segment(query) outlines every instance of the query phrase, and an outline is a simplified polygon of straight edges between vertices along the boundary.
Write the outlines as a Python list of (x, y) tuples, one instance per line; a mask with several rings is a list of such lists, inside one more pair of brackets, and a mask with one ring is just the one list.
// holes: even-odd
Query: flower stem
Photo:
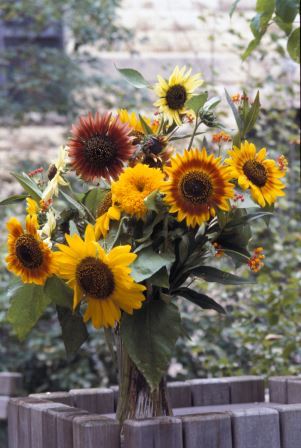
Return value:
[(196, 119), (195, 126), (192, 134), (191, 137), (189, 144), (187, 149), (190, 150), (192, 146), (194, 139), (195, 136), (198, 128), (199, 126), (202, 122), (203, 121), (198, 122), (197, 117)]

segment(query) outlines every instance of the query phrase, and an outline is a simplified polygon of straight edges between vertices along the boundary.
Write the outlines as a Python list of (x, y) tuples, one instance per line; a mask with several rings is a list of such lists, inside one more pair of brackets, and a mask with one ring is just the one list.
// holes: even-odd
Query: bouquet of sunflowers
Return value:
[[(72, 355), (88, 337), (86, 323), (90, 321), (97, 330), (103, 326), (108, 343), (119, 366), (120, 387), (117, 415), (122, 422), (125, 418), (170, 414), (164, 378), (177, 338), (184, 334), (176, 298), (187, 300), (199, 307), (225, 313), (223, 307), (200, 290), (201, 281), (240, 285), (253, 282), (254, 276), (239, 276), (219, 268), (220, 256), (233, 269), (245, 264), (255, 273), (263, 264), (263, 248), (258, 247), (250, 254), (251, 224), (258, 219), (269, 220), (277, 197), (284, 195), (282, 178), (285, 174), (287, 162), (282, 155), (275, 161), (268, 158), (265, 147), (259, 150), (245, 138), (254, 125), (260, 108), (259, 93), (251, 104), (246, 94), (226, 97), (237, 124), (237, 129), (228, 131), (217, 119), (216, 108), (221, 101), (219, 97), (208, 98), (208, 91), (198, 91), (203, 82), (200, 73), (193, 74), (184, 67), (176, 67), (168, 79), (158, 76), (158, 82), (152, 86), (138, 71), (131, 69), (119, 69), (120, 73), (136, 88), (151, 88), (157, 99), (154, 104), (156, 110), (152, 118), (121, 109), (115, 113), (89, 114), (80, 118), (73, 126), (66, 146), (60, 149), (58, 158), (49, 168), (46, 175), (41, 167), (29, 173), (12, 173), (23, 188), (25, 193), (2, 200), (2, 205), (23, 201), (27, 203), (25, 224), (13, 217), (7, 222), (8, 244), (7, 269), (20, 278), (9, 291), (11, 303), (8, 318), (20, 339), (24, 338), (50, 304), (55, 305), (67, 353)], [(211, 135), (212, 143), (208, 143), (205, 134)], [(198, 289), (192, 286), (198, 278)], [(212, 136), (214, 127), (220, 131)]]

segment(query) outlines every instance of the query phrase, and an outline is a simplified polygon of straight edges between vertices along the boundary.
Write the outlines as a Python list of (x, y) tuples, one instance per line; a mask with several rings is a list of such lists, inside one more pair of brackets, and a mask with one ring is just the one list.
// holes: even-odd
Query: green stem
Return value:
[(197, 130), (199, 126), (202, 122), (203, 121), (198, 122), (197, 117), (196, 119), (195, 126), (193, 132), (191, 136), (190, 142), (187, 149), (190, 150), (192, 146), (194, 138), (196, 134)]

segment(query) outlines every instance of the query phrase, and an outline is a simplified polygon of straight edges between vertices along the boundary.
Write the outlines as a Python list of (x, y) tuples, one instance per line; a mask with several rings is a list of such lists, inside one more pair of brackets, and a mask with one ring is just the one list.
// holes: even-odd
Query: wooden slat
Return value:
[(130, 420), (125, 421), (123, 429), (124, 429), (124, 441), (123, 448), (183, 448), (182, 423), (180, 419), (172, 417), (158, 417), (158, 418), (139, 420), (138, 421)]
[(62, 407), (68, 408), (68, 406), (59, 403), (51, 402), (46, 402), (30, 407), (31, 442), (31, 448), (57, 448), (56, 443), (56, 428), (55, 421), (48, 416), (47, 411), (51, 409), (62, 409)]
[(290, 404), (296, 404), (301, 403), (301, 376), (300, 378), (290, 379), (288, 379), (287, 384), (287, 403)]
[(301, 444), (301, 404), (290, 404), (286, 405), (280, 404), (267, 403), (266, 406), (275, 409), (279, 412), (280, 426), (281, 448), (300, 448)]
[(0, 375), (0, 395), (5, 396), (14, 396), (21, 395), (23, 386), (23, 378), (22, 374), (16, 373), (5, 372), (1, 372)]
[(226, 414), (213, 414), (189, 416), (182, 417), (184, 448), (232, 448), (231, 421), (230, 416)]
[(96, 388), (92, 389), (76, 389), (70, 390), (70, 394), (72, 397), (72, 403), (75, 407), (86, 410), (89, 412), (102, 414), (114, 412), (114, 393), (112, 389), (106, 388)]
[(192, 406), (206, 406), (211, 405), (226, 404), (230, 403), (230, 387), (227, 381), (222, 382), (218, 379), (202, 379), (198, 380), (191, 380), (186, 383), (190, 385), (192, 397)]
[(174, 408), (187, 407), (192, 406), (192, 390), (191, 385), (187, 382), (175, 382), (171, 383), (168, 383), (167, 388), (168, 394), (170, 401), (171, 406)]
[(73, 397), (68, 393), (70, 392), (48, 392), (44, 393), (30, 394), (29, 396), (34, 398), (61, 403), (64, 404), (71, 406), (73, 403)]
[(76, 417), (88, 416), (88, 412), (84, 410), (77, 409), (69, 412), (60, 413), (62, 414), (57, 415), (56, 423), (57, 439), (58, 448), (73, 448), (73, 422)]
[(89, 415), (81, 417), (76, 417), (73, 421), (73, 448), (120, 448), (120, 425), (115, 420), (97, 415)]

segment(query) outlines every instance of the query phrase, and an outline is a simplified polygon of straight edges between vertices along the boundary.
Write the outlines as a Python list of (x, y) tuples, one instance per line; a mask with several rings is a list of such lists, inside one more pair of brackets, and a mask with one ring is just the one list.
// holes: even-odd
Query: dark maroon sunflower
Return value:
[(122, 170), (124, 162), (128, 161), (136, 148), (132, 145), (132, 137), (130, 137), (131, 128), (126, 124), (121, 123), (118, 117), (112, 118), (110, 113), (106, 113), (102, 115), (96, 113), (94, 117), (90, 112), (87, 117), (79, 117), (79, 123), (72, 126), (72, 135), (69, 142), (69, 155), (71, 160), (71, 164), (76, 173), (82, 177), (85, 181), (92, 181), (102, 177), (108, 180), (111, 178), (116, 179)]

